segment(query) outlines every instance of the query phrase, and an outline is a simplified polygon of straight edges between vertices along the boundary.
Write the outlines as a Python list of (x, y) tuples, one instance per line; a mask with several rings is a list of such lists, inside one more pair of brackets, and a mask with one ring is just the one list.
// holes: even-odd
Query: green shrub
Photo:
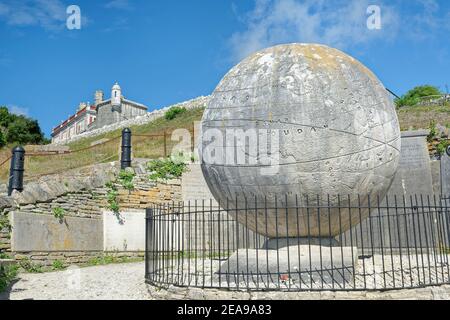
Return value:
[(58, 260), (54, 260), (52, 264), (52, 269), (55, 270), (64, 270), (65, 268), (65, 267), (62, 261)]
[(443, 155), (446, 151), (448, 147), (450, 144), (450, 140), (441, 140), (439, 144), (436, 147), (437, 151), (439, 155)]
[(134, 186), (132, 182), (134, 177), (135, 177), (135, 173), (132, 171), (124, 170), (119, 171), (118, 182), (122, 187), (128, 190), (133, 190), (134, 188)]
[(136, 257), (132, 258), (128, 257), (118, 257), (114, 255), (108, 254), (103, 254), (105, 255), (98, 256), (91, 259), (87, 262), (87, 265), (90, 266), (102, 265), (118, 263), (138, 262), (143, 260), (143, 257)]
[(0, 250), (0, 259), (12, 259), (10, 255), (4, 252), (1, 252)]
[(4, 134), (0, 129), (0, 148), (1, 148), (7, 145), (7, 141), (5, 136)]
[(187, 169), (187, 165), (183, 162), (174, 162), (171, 158), (162, 159), (152, 160), (147, 163), (147, 170), (150, 172), (149, 179), (153, 181), (165, 180), (177, 178), (180, 178)]
[(399, 108), (405, 106), (413, 106), (417, 105), (420, 101), (420, 98), (424, 97), (433, 96), (437, 96), (442, 94), (438, 88), (430, 85), (425, 85), (421, 86), (418, 86), (410, 90), (404, 95), (400, 98), (395, 99), (395, 103), (398, 109)]
[(54, 207), (52, 211), (55, 218), (60, 219), (58, 220), (63, 221), (66, 213), (65, 209), (64, 209), (60, 207)]
[(186, 110), (186, 108), (184, 107), (175, 106), (171, 108), (165, 113), (165, 118), (166, 120), (170, 120), (174, 119), (178, 115), (184, 113)]
[(9, 233), (11, 233), (12, 229), (12, 227), (8, 218), (9, 217), (0, 213), (0, 231), (5, 230)]
[(119, 212), (118, 196), (118, 192), (117, 188), (114, 183), (110, 182), (111, 183), (107, 183), (106, 186), (108, 188), (107, 195), (107, 199), (108, 207), (112, 212), (117, 213)]
[(30, 260), (29, 259), (27, 260), (23, 260), (19, 262), (20, 267), (27, 272), (32, 273), (41, 273), (43, 272), (42, 265), (34, 263)]
[(116, 184), (120, 184), (124, 188), (130, 191), (134, 189), (133, 179), (135, 176), (135, 172), (128, 170), (121, 170), (115, 180), (107, 183), (106, 185), (107, 189), (107, 198), (108, 208), (118, 217), (119, 222), (123, 220), (120, 216), (120, 209), (118, 195), (119, 195), (118, 190)]
[(18, 272), (18, 266), (16, 265), (10, 265), (6, 266), (0, 266), (0, 293), (3, 292), (16, 277)]
[(434, 120), (430, 122), (429, 131), (430, 129), (429, 135), (428, 133), (427, 140), (428, 142), (432, 142), (436, 136), (437, 134), (436, 122)]

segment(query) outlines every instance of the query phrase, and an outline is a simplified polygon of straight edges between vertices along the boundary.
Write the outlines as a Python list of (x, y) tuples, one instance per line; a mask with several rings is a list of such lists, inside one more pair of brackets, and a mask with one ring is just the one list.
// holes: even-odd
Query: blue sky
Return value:
[[(37, 119), (48, 137), (52, 127), (74, 112), (80, 101), (92, 101), (95, 89), (104, 89), (107, 98), (113, 82), (120, 81), (125, 97), (148, 105), (150, 110), (210, 93), (230, 68), (250, 53), (275, 44), (291, 42), (311, 42), (327, 44), (345, 51), (367, 65), (388, 88), (401, 95), (415, 85), (430, 84), (438, 86), (445, 92), (450, 83), (450, 1), (424, 0), (373, 1), (363, 0), (234, 0), (149, 1), (145, 0), (85, 0), (34, 0), (30, 1), (0, 0), (0, 105), (7, 105), (13, 112), (26, 114)], [(72, 3), (81, 8), (82, 22), (80, 31), (66, 29), (66, 8)], [(378, 5), (381, 10), (381, 30), (369, 30), (365, 24), (369, 15), (366, 11), (369, 5)]]

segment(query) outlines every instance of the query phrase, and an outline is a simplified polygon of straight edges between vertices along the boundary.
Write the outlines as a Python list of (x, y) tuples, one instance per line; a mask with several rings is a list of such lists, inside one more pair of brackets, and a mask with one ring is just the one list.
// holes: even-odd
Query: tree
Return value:
[(7, 142), (4, 134), (0, 129), (0, 148), (4, 148), (2, 147), (6, 146)]
[(9, 123), (11, 122), (11, 119), (13, 115), (10, 114), (8, 108), (3, 106), (1, 107), (0, 108), (0, 126), (4, 128), (7, 128)]
[(8, 144), (41, 144), (48, 143), (48, 139), (45, 138), (42, 132), (37, 120), (31, 119), (25, 116), (10, 113), (7, 107), (0, 107), (0, 148)]
[(412, 106), (416, 105), (420, 102), (420, 98), (424, 97), (433, 96), (438, 96), (442, 95), (442, 94), (438, 88), (434, 86), (428, 85), (424, 85), (422, 86), (418, 86), (410, 90), (404, 95), (400, 98), (395, 100), (395, 101), (397, 108), (405, 106)]

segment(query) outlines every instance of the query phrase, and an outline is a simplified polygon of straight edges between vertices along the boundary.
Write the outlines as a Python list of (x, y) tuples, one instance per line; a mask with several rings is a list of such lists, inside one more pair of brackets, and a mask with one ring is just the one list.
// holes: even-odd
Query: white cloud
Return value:
[(415, 0), (421, 10), (416, 14), (411, 17), (408, 17), (408, 30), (411, 37), (415, 40), (423, 40), (435, 37), (438, 30), (443, 30), (450, 29), (450, 12), (448, 12), (446, 16), (441, 14), (441, 10), (440, 6), (438, 2), (434, 0)]
[[(392, 41), (402, 32), (402, 36), (418, 38), (424, 35), (429, 35), (431, 31), (443, 26), (443, 20), (438, 17), (440, 13), (439, 4), (434, 0), (414, 0), (423, 11), (413, 16), (404, 16), (399, 7), (399, 2), (363, 0), (306, 0), (302, 1), (290, 0), (255, 0), (255, 5), (252, 11), (243, 16), (238, 18), (245, 26), (244, 30), (234, 33), (229, 40), (233, 60), (238, 61), (251, 53), (266, 47), (282, 43), (297, 42), (305, 42), (320, 43), (343, 49), (351, 47), (369, 45), (372, 41), (381, 39)], [(382, 26), (381, 30), (368, 30), (367, 25), (367, 8), (373, 4), (380, 6)], [(407, 30), (407, 35), (403, 34), (403, 30)]]
[(0, 20), (5, 21), (7, 25), (20, 27), (33, 26), (38, 26), (51, 31), (55, 31), (64, 29), (67, 16), (66, 15), (66, 6), (59, 0), (32, 0), (26, 1), (4, 0), (0, 5)]
[(129, 1), (130, 0), (112, 0), (104, 5), (105, 8), (112, 9), (116, 9), (129, 10), (133, 9), (133, 7)]
[(30, 109), (21, 107), (14, 105), (8, 105), (8, 109), (10, 113), (18, 115), (22, 115), (27, 116), (29, 115), (29, 110)]

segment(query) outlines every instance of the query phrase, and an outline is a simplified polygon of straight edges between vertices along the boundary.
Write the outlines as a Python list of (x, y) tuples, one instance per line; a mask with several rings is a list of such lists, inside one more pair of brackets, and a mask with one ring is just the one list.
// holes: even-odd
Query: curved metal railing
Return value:
[[(450, 197), (432, 196), (394, 196), (383, 199), (367, 196), (323, 197), (285, 196), (280, 198), (264, 199), (231, 199), (224, 205), (211, 200), (155, 205), (147, 210), (146, 225), (146, 282), (156, 285), (168, 285), (237, 290), (278, 290), (301, 291), (328, 290), (382, 290), (412, 288), (450, 283), (450, 268), (449, 264), (450, 244), (449, 229)], [(300, 237), (293, 237), (289, 230), (299, 229)], [(273, 227), (279, 235), (273, 238)]]

